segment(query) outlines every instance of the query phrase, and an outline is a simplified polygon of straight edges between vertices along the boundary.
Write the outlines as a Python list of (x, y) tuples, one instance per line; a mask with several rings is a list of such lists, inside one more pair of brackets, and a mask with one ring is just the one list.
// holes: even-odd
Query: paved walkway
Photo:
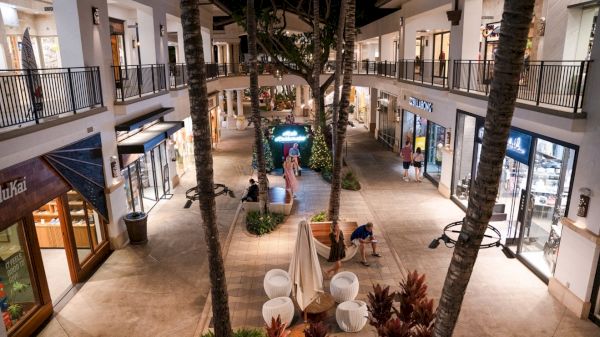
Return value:
[[(194, 172), (187, 172), (172, 199), (160, 202), (150, 214), (149, 232), (150, 241), (146, 247), (128, 247), (113, 253), (89, 281), (85, 283), (69, 303), (51, 321), (40, 335), (45, 337), (86, 336), (194, 336), (209, 290), (204, 240), (197, 205), (184, 211), (184, 191), (195, 184)], [(364, 222), (371, 220), (376, 224), (376, 232), (384, 234), (382, 246), (384, 257), (365, 269), (355, 261), (344, 264), (343, 269), (355, 271), (363, 283), (359, 299), (370, 289), (370, 280), (396, 285), (405, 271), (416, 269), (427, 274), (430, 297), (439, 297), (452, 251), (442, 246), (435, 250), (426, 248), (432, 238), (439, 236), (444, 225), (461, 218), (464, 214), (451, 201), (444, 199), (430, 183), (406, 183), (401, 180), (401, 164), (397, 156), (381, 147), (360, 126), (350, 130), (348, 163), (359, 176), (364, 189), (359, 192), (343, 191), (341, 217)], [(481, 251), (464, 303), (455, 336), (487, 336), (600, 337), (600, 329), (589, 321), (577, 319), (549, 295), (546, 285), (516, 260), (508, 260), (498, 249)], [(328, 186), (315, 174), (303, 174), (294, 213), (276, 232), (260, 238), (252, 237), (238, 224), (234, 229), (232, 242), (226, 260), (234, 326), (262, 326), (261, 307), (266, 298), (262, 289), (262, 280), (266, 270), (277, 267), (287, 269), (297, 224), (302, 219), (327, 206)], [(249, 176), (252, 129), (242, 132), (224, 130), (223, 141), (215, 155), (216, 182), (224, 182), (241, 194)], [(218, 201), (219, 225), (224, 240), (238, 204), (236, 200), (220, 197)], [(272, 177), (271, 185), (283, 185), (280, 177)], [(361, 335), (375, 335), (366, 330)], [(322, 260), (325, 268), (330, 265)]]

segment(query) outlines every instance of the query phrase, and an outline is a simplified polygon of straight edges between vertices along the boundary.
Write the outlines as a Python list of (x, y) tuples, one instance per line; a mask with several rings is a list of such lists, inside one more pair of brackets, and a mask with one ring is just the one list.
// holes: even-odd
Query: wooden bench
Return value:
[[(289, 215), (291, 212), (294, 200), (290, 192), (281, 187), (270, 187), (269, 190), (269, 211)], [(247, 211), (259, 211), (259, 202), (245, 202), (244, 206)]]
[[(331, 233), (331, 222), (314, 222), (310, 224), (313, 233), (313, 237), (318, 241), (323, 244), (329, 247), (331, 246), (331, 242), (329, 236), (330, 231)], [(339, 222), (338, 224), (344, 236), (345, 242), (347, 245), (350, 244), (350, 238), (352, 233), (358, 226), (357, 222)]]

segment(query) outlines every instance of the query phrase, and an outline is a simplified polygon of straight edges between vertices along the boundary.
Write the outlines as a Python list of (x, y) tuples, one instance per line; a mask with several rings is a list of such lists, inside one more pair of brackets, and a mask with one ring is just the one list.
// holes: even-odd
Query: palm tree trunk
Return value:
[(333, 165), (332, 180), (329, 205), (329, 216), (333, 226), (339, 221), (339, 215), (341, 191), (341, 178), (342, 156), (341, 147), (345, 140), (348, 121), (349, 109), (349, 99), (352, 83), (354, 48), (354, 43), (356, 34), (355, 25), (355, 0), (341, 0), (348, 3), (346, 4), (345, 27), (345, 49), (343, 61), (344, 67), (343, 83), (340, 102), (339, 118), (337, 127), (334, 131), (336, 134), (335, 138), (337, 141), (335, 148), (340, 150), (334, 152)]
[(256, 155), (258, 170), (259, 194), (259, 208), (261, 214), (268, 212), (268, 188), (266, 170), (266, 164), (263, 143), (264, 133), (263, 135), (262, 124), (259, 108), (258, 64), (257, 59), (256, 14), (255, 16), (254, 0), (247, 0), (247, 8), (248, 46), (250, 57), (250, 93), (251, 99), (252, 117), (255, 129), (255, 141)]
[(342, 0), (340, 4), (340, 10), (337, 34), (336, 54), (335, 73), (333, 107), (332, 123), (334, 131), (332, 135), (332, 150), (334, 157), (337, 150), (336, 139), (336, 133), (338, 120), (339, 110), (340, 89), (340, 85), (342, 74), (342, 67), (344, 36), (346, 8), (346, 1)]
[(200, 21), (199, 0), (181, 0), (180, 4), (187, 68), (189, 77), (188, 81), (189, 87), (190, 110), (193, 126), (195, 166), (198, 187), (200, 207), (208, 253), (208, 259), (211, 287), (213, 317), (215, 337), (231, 337), (232, 333), (228, 303), (228, 297), (223, 259), (220, 245), (215, 203), (210, 121), (209, 117), (206, 78), (206, 71), (203, 54), (203, 46)]
[(314, 106), (314, 111), (317, 121), (317, 126), (322, 128), (323, 132), (325, 129), (325, 120), (321, 97), (320, 84), (321, 60), (321, 52), (320, 25), (320, 0), (313, 0), (313, 61), (312, 84), (311, 82)]
[(481, 155), (476, 177), (471, 189), (466, 217), (461, 232), (462, 237), (456, 245), (443, 288), (438, 309), (434, 332), (434, 337), (451, 337), (457, 320), (466, 289), (479, 251), (479, 247), (491, 216), (497, 195), (504, 157), (517, 95), (519, 78), (522, 69), (525, 49), (534, 7), (534, 0), (505, 0), (499, 44), (495, 59), (494, 72), (488, 104)]

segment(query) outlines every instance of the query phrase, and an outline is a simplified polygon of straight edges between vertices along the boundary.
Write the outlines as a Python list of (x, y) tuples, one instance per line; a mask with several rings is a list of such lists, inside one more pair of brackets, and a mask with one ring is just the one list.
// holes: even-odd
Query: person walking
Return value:
[(288, 156), (284, 162), (283, 168), (284, 170), (284, 177), (286, 185), (286, 190), (290, 191), (292, 195), (292, 197), (295, 197), (294, 193), (297, 191), (298, 187), (298, 182), (295, 175), (294, 168), (293, 160), (291, 156)]
[(404, 172), (403, 176), (403, 180), (408, 182), (409, 180), (409, 170), (411, 163), (413, 159), (412, 157), (413, 153), (412, 152), (412, 148), (411, 144), (409, 140), (406, 140), (405, 145), (402, 147), (401, 152), (401, 156), (403, 163)]
[(413, 164), (415, 172), (415, 178), (417, 182), (422, 182), (421, 171), (422, 164), (424, 160), (424, 155), (420, 147), (417, 147), (416, 151), (413, 157)]
[(372, 248), (372, 256), (377, 257), (382, 257), (377, 251), (377, 241), (374, 237), (373, 232), (373, 223), (369, 222), (354, 230), (351, 236), (351, 241), (354, 245), (358, 247), (361, 255), (361, 263), (365, 266), (370, 266), (366, 259), (366, 252), (365, 245), (370, 244)]
[(334, 264), (331, 268), (326, 271), (327, 278), (330, 278), (336, 274), (337, 274), (342, 264), (342, 260), (346, 257), (345, 248), (344, 237), (343, 233), (340, 229), (338, 224), (335, 225), (329, 235), (331, 242), (330, 252), (328, 260), (329, 262), (333, 262)]
[(299, 161), (300, 159), (300, 152), (298, 143), (294, 143), (292, 148), (289, 149), (288, 156), (292, 158), (292, 161), (294, 165), (294, 170), (296, 175), (299, 175), (300, 171)]

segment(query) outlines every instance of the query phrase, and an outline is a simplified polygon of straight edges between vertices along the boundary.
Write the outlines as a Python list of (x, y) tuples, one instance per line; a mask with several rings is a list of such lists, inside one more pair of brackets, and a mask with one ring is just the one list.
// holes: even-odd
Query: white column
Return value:
[(236, 128), (236, 124), (233, 106), (233, 90), (226, 90), (227, 114), (227, 120), (228, 128), (230, 129), (234, 129)]
[(293, 109), (295, 115), (301, 114), (302, 110), (301, 104), (302, 92), (301, 87), (300, 85), (296, 85), (295, 88), (295, 102), (294, 111)]
[(244, 115), (243, 110), (242, 98), (243, 94), (243, 90), (239, 90), (238, 88), (237, 93), (237, 108), (236, 112), (237, 116), (242, 116)]
[(302, 86), (303, 90), (303, 103), (305, 106), (306, 107), (311, 108), (307, 105), (309, 105), (310, 93), (310, 88), (308, 85), (304, 85)]

